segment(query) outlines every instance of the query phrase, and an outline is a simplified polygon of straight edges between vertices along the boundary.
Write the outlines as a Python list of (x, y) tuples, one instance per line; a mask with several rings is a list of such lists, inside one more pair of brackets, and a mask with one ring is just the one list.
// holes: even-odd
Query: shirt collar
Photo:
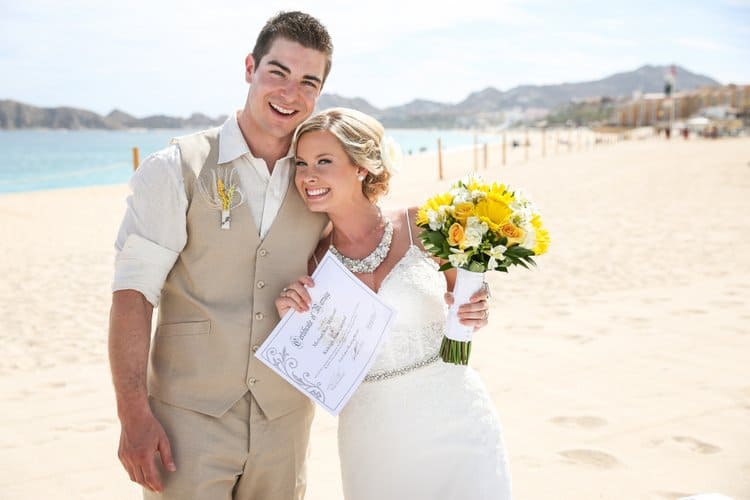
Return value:
[[(231, 113), (221, 127), (219, 134), (219, 148), (218, 163), (221, 164), (231, 162), (244, 155), (248, 155), (253, 159), (257, 159), (252, 153), (243, 136), (237, 120), (237, 113)], [(291, 145), (285, 157), (280, 158), (280, 160), (285, 160), (292, 157), (292, 148)]]

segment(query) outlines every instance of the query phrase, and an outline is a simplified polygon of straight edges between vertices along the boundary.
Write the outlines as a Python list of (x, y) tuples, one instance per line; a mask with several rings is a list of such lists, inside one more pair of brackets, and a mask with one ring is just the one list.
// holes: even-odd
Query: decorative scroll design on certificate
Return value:
[(297, 359), (289, 355), (285, 347), (279, 353), (276, 347), (271, 347), (264, 352), (263, 355), (269, 363), (300, 385), (300, 388), (307, 392), (321, 403), (325, 403), (325, 393), (320, 389), (321, 383), (319, 382), (315, 383), (309, 380), (310, 372), (304, 372), (300, 378), (293, 370), (299, 365)]

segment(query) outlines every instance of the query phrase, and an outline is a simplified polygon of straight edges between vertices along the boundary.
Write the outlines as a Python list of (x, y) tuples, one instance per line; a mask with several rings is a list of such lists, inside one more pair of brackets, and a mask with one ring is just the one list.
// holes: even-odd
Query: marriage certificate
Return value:
[(328, 251), (313, 274), (314, 287), (308, 288), (312, 301), (310, 309), (303, 313), (292, 310), (287, 312), (255, 354), (257, 358), (299, 390), (334, 416), (340, 412), (366, 375), (378, 352), (378, 348), (395, 317), (395, 310), (384, 302)]

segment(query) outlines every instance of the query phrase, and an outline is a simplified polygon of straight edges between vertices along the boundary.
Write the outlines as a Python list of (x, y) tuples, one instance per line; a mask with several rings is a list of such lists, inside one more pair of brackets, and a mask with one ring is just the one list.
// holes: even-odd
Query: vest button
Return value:
[(265, 285), (265, 282), (261, 280), (259, 280), (256, 284), (256, 285), (258, 289), (262, 289)]
[(267, 256), (268, 255), (268, 251), (264, 248), (261, 248), (259, 252), (259, 255), (263, 257)]
[(262, 320), (264, 318), (264, 314), (262, 312), (259, 312), (255, 313), (255, 319), (258, 320)]
[(247, 385), (254, 386), (257, 381), (257, 379), (253, 378), (249, 378), (247, 382), (249, 384)]

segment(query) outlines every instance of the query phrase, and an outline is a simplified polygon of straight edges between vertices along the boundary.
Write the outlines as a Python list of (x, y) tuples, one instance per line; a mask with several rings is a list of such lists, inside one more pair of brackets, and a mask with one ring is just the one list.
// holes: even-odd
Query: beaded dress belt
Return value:
[(394, 370), (385, 371), (367, 375), (363, 381), (368, 382), (381, 381), (402, 375), (433, 363), (440, 359), (440, 355), (439, 353), (431, 357), (408, 366)]

